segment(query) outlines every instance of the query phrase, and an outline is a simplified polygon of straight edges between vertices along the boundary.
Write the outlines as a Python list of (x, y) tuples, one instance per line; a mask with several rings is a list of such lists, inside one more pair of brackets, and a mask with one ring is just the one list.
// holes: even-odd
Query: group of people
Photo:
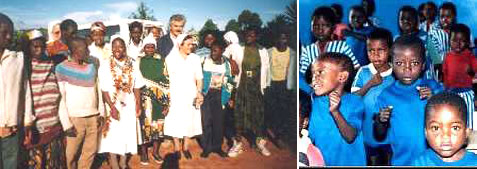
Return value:
[[(92, 23), (88, 38), (77, 36), (78, 25), (71, 19), (49, 24), (48, 39), (38, 30), (27, 31), (28, 39), (20, 51), (11, 50), (14, 24), (7, 15), (0, 13), (0, 116), (0, 168), (91, 168), (97, 154), (108, 154), (108, 163), (113, 168), (128, 168), (128, 155), (139, 153), (141, 164), (148, 165), (150, 155), (157, 164), (163, 162), (160, 152), (161, 143), (166, 139), (172, 138), (174, 146), (173, 156), (177, 158), (193, 159), (190, 147), (196, 139), (202, 150), (200, 157), (206, 158), (213, 152), (222, 157), (236, 157), (244, 151), (245, 139), (260, 155), (271, 156), (266, 140), (280, 139), (285, 134), (279, 125), (290, 111), (282, 106), (289, 106), (290, 96), (296, 95), (296, 54), (288, 45), (288, 31), (281, 31), (280, 36), (274, 38), (275, 46), (268, 50), (256, 42), (260, 32), (253, 28), (246, 29), (243, 33), (243, 43), (239, 43), (239, 36), (230, 30), (221, 38), (216, 31), (204, 32), (200, 48), (193, 35), (183, 32), (187, 20), (181, 13), (171, 16), (169, 22), (169, 32), (163, 36), (161, 26), (144, 27), (141, 22), (135, 21), (129, 24), (129, 37), (111, 36), (109, 44), (105, 40), (107, 28), (101, 21)], [(224, 136), (234, 143), (226, 150), (222, 149)], [(152, 153), (147, 152), (152, 144)]]
[(349, 25), (341, 23), (342, 7), (338, 4), (317, 7), (312, 16), (312, 32), (316, 42), (302, 45), (299, 61), (300, 116), (299, 125), (299, 164), (306, 166), (380, 166), (384, 165), (401, 166), (477, 166), (477, 155), (466, 149), (476, 125), (474, 114), (474, 96), (473, 81), (477, 67), (477, 61), (472, 49), (474, 45), (471, 40), (471, 30), (465, 24), (457, 22), (457, 10), (453, 2), (445, 2), (438, 6), (432, 2), (423, 3), (419, 9), (407, 5), (400, 8), (398, 14), (399, 35), (393, 37), (390, 31), (379, 26), (373, 16), (375, 5), (373, 0), (363, 0), (361, 5), (351, 6), (349, 13)]

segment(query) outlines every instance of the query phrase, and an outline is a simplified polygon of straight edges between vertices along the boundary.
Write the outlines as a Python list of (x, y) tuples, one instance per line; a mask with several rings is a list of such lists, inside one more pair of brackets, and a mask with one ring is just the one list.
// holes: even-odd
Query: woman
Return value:
[(66, 168), (65, 149), (65, 145), (63, 141), (62, 129), (58, 113), (60, 94), (59, 88), (54, 70), (54, 63), (45, 53), (46, 46), (45, 39), (39, 30), (35, 30), (28, 32), (29, 42), (29, 47), (27, 52), (31, 59), (31, 64), (28, 73), (30, 82), (30, 86), (32, 93), (33, 111), (36, 116), (33, 141), (25, 145), (27, 151), (28, 151), (26, 163), (24, 168)]
[(266, 49), (257, 44), (257, 35), (255, 29), (248, 29), (246, 32), (246, 44), (242, 47), (242, 51), (238, 58), (236, 58), (238, 64), (241, 69), (240, 73), (236, 78), (238, 82), (237, 86), (235, 114), (235, 123), (238, 136), (234, 140), (234, 146), (229, 151), (229, 157), (235, 157), (242, 152), (242, 144), (239, 140), (239, 135), (244, 136), (251, 136), (247, 138), (252, 147), (256, 146), (261, 154), (268, 157), (270, 153), (265, 146), (266, 142), (264, 139), (264, 110), (263, 91), (266, 86), (266, 77), (268, 73), (269, 65), (269, 61), (268, 54)]
[[(169, 112), (165, 119), (164, 130), (164, 134), (173, 137), (176, 154), (179, 159), (181, 156), (179, 152), (181, 150), (186, 158), (191, 160), (192, 156), (189, 151), (190, 139), (191, 137), (202, 134), (200, 105), (203, 103), (203, 96), (201, 92), (203, 84), (202, 80), (203, 76), (202, 72), (201, 63), (198, 55), (191, 53), (193, 46), (193, 37), (190, 35), (182, 34), (177, 37), (178, 48), (173, 48), (170, 54), (166, 58), (166, 62), (167, 72), (169, 76), (170, 88), (170, 107)], [(184, 138), (182, 149), (181, 149), (179, 139)]]
[[(136, 118), (141, 114), (141, 109), (140, 88), (144, 86), (139, 68), (132, 58), (127, 56), (126, 51), (126, 46), (124, 40), (118, 37), (113, 36), (112, 47), (112, 57), (108, 60), (104, 61), (99, 70), (99, 76), (101, 88), (105, 102), (110, 107), (110, 115), (108, 131), (103, 134), (103, 138), (99, 152), (110, 152), (110, 163), (113, 168), (118, 168), (118, 164), (122, 168), (127, 167), (126, 158), (127, 153), (136, 154), (138, 142), (136, 134)], [(120, 163), (117, 162), (117, 156), (120, 155)]]

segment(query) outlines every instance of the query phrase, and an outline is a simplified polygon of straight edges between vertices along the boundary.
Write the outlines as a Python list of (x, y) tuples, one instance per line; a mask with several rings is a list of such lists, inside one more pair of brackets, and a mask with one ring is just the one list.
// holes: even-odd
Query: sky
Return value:
[[(303, 43), (310, 43), (311, 15), (315, 8), (322, 5), (330, 5), (334, 3), (342, 4), (343, 8), (343, 14), (344, 14), (342, 22), (347, 23), (350, 6), (361, 4), (361, 0), (299, 0), (299, 14), (300, 40)], [(398, 9), (404, 5), (411, 5), (417, 9), (420, 4), (430, 0), (375, 0), (376, 6), (376, 11), (374, 15), (376, 17), (380, 20), (381, 26), (392, 31), (393, 35), (398, 35), (397, 15)], [(456, 5), (457, 11), (457, 22), (466, 24), (471, 30), (473, 37), (477, 38), (477, 12), (475, 12), (477, 8), (477, 0), (431, 0), (438, 6), (444, 2), (451, 1)]]
[[(49, 22), (56, 20), (73, 19), (79, 24), (91, 23), (98, 20), (105, 21), (117, 18), (127, 18), (131, 13), (135, 11), (138, 5), (141, 0), (0, 0), (0, 11), (10, 17), (15, 22), (15, 29), (46, 28)], [(290, 4), (293, 0), (142, 0), (149, 8), (153, 10), (153, 16), (158, 20), (166, 24), (170, 16), (174, 14), (180, 13), (185, 15), (187, 20), (185, 30), (189, 30), (193, 28), (198, 31), (203, 25), (207, 19), (212, 19), (217, 25), (219, 29), (224, 30), (225, 26), (229, 20), (238, 18), (238, 16), (243, 10), (248, 9), (259, 14), (264, 24), (268, 21), (272, 20), (274, 16), (285, 11), (286, 6)]]

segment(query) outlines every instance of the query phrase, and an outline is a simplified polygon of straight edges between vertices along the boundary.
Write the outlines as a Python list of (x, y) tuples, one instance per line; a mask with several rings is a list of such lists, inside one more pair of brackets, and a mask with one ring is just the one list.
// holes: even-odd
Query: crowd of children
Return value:
[(397, 14), (399, 34), (394, 37), (386, 28), (381, 28), (369, 19), (368, 7), (371, 1), (363, 0), (363, 5), (351, 7), (349, 13), (349, 25), (344, 29), (337, 25), (341, 7), (337, 4), (317, 7), (312, 16), (312, 33), (316, 41), (310, 44), (303, 44), (299, 61), (300, 116), (299, 153), (299, 164), (306, 166), (381, 166), (385, 165), (402, 166), (477, 166), (477, 155), (466, 150), (472, 131), (475, 127), (473, 78), (477, 69), (477, 59), (472, 51), (471, 30), (465, 24), (456, 22), (457, 10), (453, 2), (445, 2), (438, 7), (432, 2), (423, 3), (418, 10), (411, 6), (402, 6)]
[[(201, 48), (196, 51), (197, 40), (191, 35), (182, 32), (187, 19), (181, 14), (170, 16), (168, 33), (162, 36), (162, 28), (135, 21), (129, 24), (129, 37), (111, 36), (109, 44), (104, 40), (108, 29), (101, 21), (93, 23), (90, 28), (89, 41), (77, 34), (78, 25), (70, 19), (50, 24), (48, 40), (39, 30), (27, 31), (27, 40), (21, 51), (10, 50), (14, 31), (13, 23), (7, 15), (0, 13), (0, 96), (0, 168), (91, 168), (94, 161), (106, 157), (111, 168), (128, 168), (128, 156), (140, 153), (140, 163), (148, 166), (150, 155), (157, 164), (163, 162), (160, 152), (161, 143), (166, 139), (173, 140), (174, 150), (170, 155), (176, 159), (193, 159), (190, 147), (196, 139), (199, 144), (202, 158), (208, 158), (212, 152), (223, 158), (236, 157), (245, 150), (245, 141), (262, 156), (270, 156), (268, 140), (278, 143), (289, 136), (278, 124), (293, 113), (291, 96), (296, 95), (296, 53), (288, 46), (289, 34), (286, 30), (280, 30), (280, 35), (274, 39), (274, 47), (267, 49), (258, 43), (259, 33), (256, 28), (247, 28), (241, 33), (244, 43), (240, 43), (237, 33), (230, 31), (221, 37), (218, 31), (204, 32)], [(227, 149), (222, 148), (224, 136), (231, 142)], [(277, 143), (276, 147), (289, 146)], [(271, 99), (271, 102), (265, 102), (265, 97)], [(152, 153), (147, 152), (151, 146)]]

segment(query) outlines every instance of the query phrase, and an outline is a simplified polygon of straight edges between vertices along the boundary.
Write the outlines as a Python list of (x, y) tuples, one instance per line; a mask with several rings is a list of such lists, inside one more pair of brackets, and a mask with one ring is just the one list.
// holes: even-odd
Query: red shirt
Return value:
[(444, 60), (443, 65), (443, 70), (444, 86), (447, 88), (468, 88), (472, 87), (472, 80), (473, 76), (469, 75), (468, 70), (473, 70), (473, 72), (477, 72), (477, 60), (470, 50), (465, 50), (460, 53), (458, 53), (451, 51), (447, 54)]

